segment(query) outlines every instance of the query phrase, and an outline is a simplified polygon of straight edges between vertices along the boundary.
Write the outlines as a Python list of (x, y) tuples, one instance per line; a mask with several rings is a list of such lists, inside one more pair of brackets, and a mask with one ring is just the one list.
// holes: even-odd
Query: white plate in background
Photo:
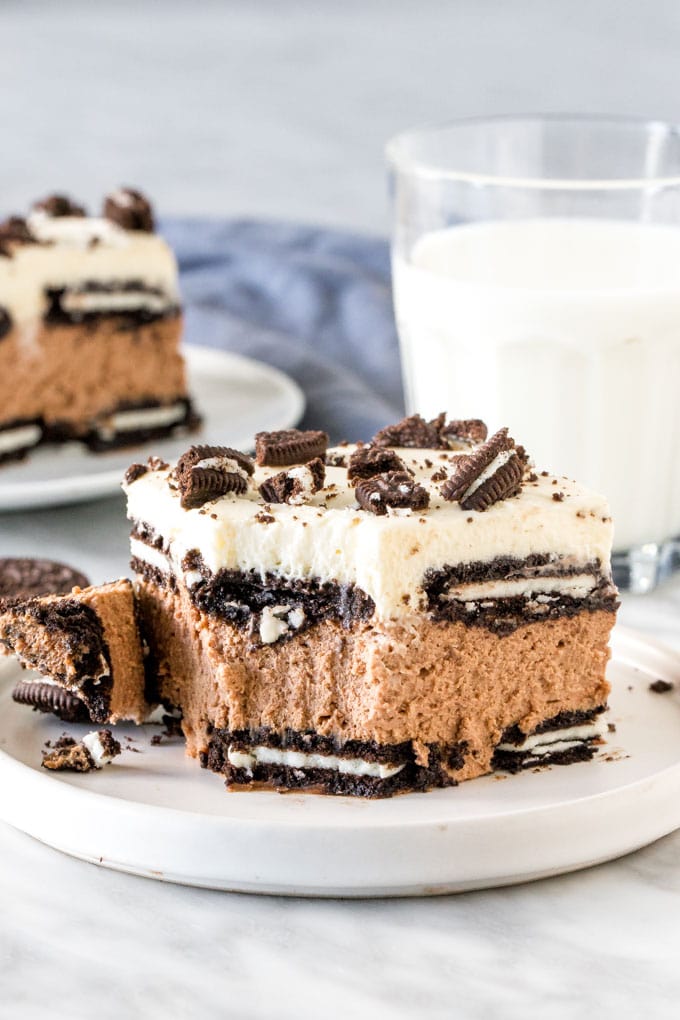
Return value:
[(23, 461), (0, 467), (0, 511), (26, 509), (85, 501), (113, 494), (118, 491), (124, 473), (129, 464), (155, 454), (173, 462), (192, 442), (215, 443), (245, 450), (252, 449), (255, 432), (286, 428), (298, 423), (304, 410), (305, 398), (299, 386), (281, 371), (258, 361), (212, 348), (188, 345), (184, 349), (188, 372), (189, 391), (204, 422), (199, 431), (104, 453), (94, 453), (77, 443), (39, 448)]
[[(128, 751), (100, 773), (50, 773), (40, 768), (42, 746), (67, 731), (77, 736), (88, 729), (34, 713), (11, 702), (11, 685), (23, 674), (12, 660), (0, 664), (0, 818), (43, 842), (86, 861), (151, 878), (223, 890), (314, 896), (370, 896), (429, 895), (517, 883), (579, 869), (624, 855), (680, 827), (680, 663), (675, 653), (631, 631), (615, 628), (610, 676), (613, 686), (609, 718), (617, 728), (592, 762), (507, 775), (501, 773), (425, 794), (415, 793), (380, 801), (269, 792), (226, 793), (222, 779), (186, 757), (180, 739), (164, 747), (150, 744), (157, 727), (116, 727), (116, 737), (140, 753)], [(651, 693), (648, 685), (659, 677), (676, 685), (666, 694)]]

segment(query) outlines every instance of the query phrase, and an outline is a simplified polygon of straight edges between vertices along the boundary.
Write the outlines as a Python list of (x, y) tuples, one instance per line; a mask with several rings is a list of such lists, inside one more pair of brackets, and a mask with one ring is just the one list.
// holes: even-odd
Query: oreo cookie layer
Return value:
[[(282, 790), (295, 790), (372, 798), (388, 797), (401, 792), (423, 792), (429, 789), (457, 785), (455, 772), (462, 768), (465, 760), (465, 745), (428, 745), (429, 759), (427, 767), (417, 764), (415, 751), (411, 742), (395, 745), (379, 745), (374, 742), (350, 741), (342, 742), (311, 732), (301, 733), (289, 730), (279, 735), (265, 728), (251, 732), (216, 729), (210, 735), (208, 750), (202, 757), (202, 766), (224, 775), (228, 786), (267, 786)], [(257, 760), (258, 754), (270, 760)]]

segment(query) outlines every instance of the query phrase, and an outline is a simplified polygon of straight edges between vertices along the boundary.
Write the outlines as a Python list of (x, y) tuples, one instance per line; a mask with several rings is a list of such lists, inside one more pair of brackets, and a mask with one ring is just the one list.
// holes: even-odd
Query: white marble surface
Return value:
[[(8, 210), (24, 206), (34, 195), (62, 186), (93, 202), (115, 182), (145, 185), (164, 211), (275, 216), (382, 230), (387, 221), (381, 146), (392, 132), (419, 121), (476, 113), (537, 109), (599, 111), (678, 117), (680, 8), (674, 0), (593, 0), (589, 3), (486, 0), (325, 0), (272, 0), (160, 4), (136, 0), (8, 3), (0, 8), (2, 50), (0, 204)], [(164, 885), (99, 869), (63, 856), (0, 824), (0, 1019), (62, 1018), (287, 1017), (522, 1017), (677, 1017), (680, 998), (680, 832), (615, 864), (533, 885), (432, 900), (381, 902), (313, 902), (228, 895)], [(103, 503), (0, 518), (0, 555), (41, 553), (77, 563), (97, 581), (126, 571), (126, 528), (120, 499)], [(673, 582), (651, 598), (625, 601), (621, 618), (680, 646), (680, 582)]]

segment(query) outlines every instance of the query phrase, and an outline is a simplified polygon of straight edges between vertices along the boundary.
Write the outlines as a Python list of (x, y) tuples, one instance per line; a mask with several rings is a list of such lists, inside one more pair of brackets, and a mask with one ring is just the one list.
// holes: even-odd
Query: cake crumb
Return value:
[(671, 682), (665, 681), (661, 679), (657, 679), (657, 680), (649, 684), (649, 690), (655, 693), (660, 694), (666, 693), (674, 689), (674, 684)]

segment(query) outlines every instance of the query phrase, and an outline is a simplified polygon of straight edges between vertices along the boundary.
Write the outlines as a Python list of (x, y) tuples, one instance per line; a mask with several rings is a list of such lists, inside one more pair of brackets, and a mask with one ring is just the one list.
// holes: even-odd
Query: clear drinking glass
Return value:
[(408, 409), (430, 417), (445, 409), (456, 417), (482, 417), (492, 430), (507, 424), (538, 465), (576, 479), (609, 496), (615, 521), (615, 574), (620, 584), (638, 592), (648, 591), (679, 561), (674, 536), (680, 535), (680, 128), (671, 125), (610, 118), (528, 116), (467, 120), (405, 133), (392, 140), (387, 148), (394, 208), (393, 263), (394, 299)]

